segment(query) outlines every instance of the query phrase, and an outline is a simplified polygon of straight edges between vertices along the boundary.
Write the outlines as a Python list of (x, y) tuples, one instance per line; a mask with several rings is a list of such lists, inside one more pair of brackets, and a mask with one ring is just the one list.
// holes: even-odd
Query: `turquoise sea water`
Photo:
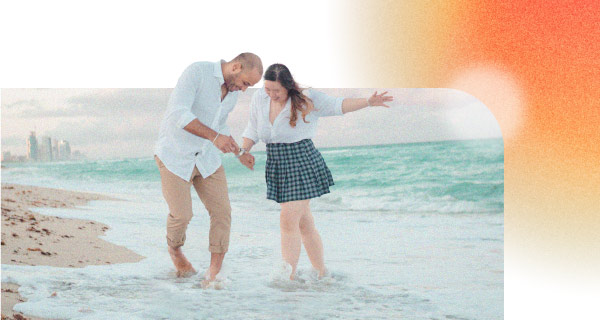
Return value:
[[(103, 239), (126, 247), (146, 257), (138, 263), (88, 267), (80, 269), (2, 265), (2, 280), (19, 283), (21, 293), (29, 301), (16, 305), (16, 310), (39, 317), (77, 319), (333, 319), (503, 319), (503, 269), (504, 155), (502, 139), (433, 142), (393, 145), (328, 148), (319, 148), (336, 181), (330, 194), (311, 200), (311, 208), (324, 244), (326, 264), (332, 275), (324, 280), (316, 280), (304, 251), (300, 257), (298, 281), (289, 281), (281, 264), (279, 241), (279, 205), (266, 199), (264, 175), (266, 153), (257, 151), (255, 171), (246, 170), (231, 154), (223, 157), (232, 202), (232, 225), (230, 246), (221, 275), (222, 290), (201, 290), (198, 285), (200, 278), (176, 279), (165, 246), (165, 221), (168, 210), (161, 194), (159, 174), (153, 158), (49, 163), (3, 164), (9, 168), (2, 170), (2, 182), (7, 182), (106, 193), (126, 201), (95, 201), (80, 209), (37, 208), (41, 214), (96, 220), (112, 227)], [(193, 196), (194, 216), (188, 229), (184, 250), (192, 263), (202, 272), (208, 265), (208, 217), (200, 201)]]
[[(452, 141), (389, 145), (331, 148), (319, 149), (334, 176), (335, 184), (331, 194), (321, 198), (324, 210), (370, 210), (404, 212), (473, 213), (503, 213), (504, 179), (503, 160), (503, 144), (501, 139), (487, 140)], [(18, 181), (45, 186), (57, 186), (94, 191), (136, 193), (150, 193), (158, 188), (160, 179), (154, 160), (150, 158), (135, 159), (23, 164), (9, 164), (11, 169), (4, 172), (3, 181)], [(264, 202), (266, 191), (264, 179), (265, 152), (255, 152), (256, 166), (253, 172), (244, 167), (231, 155), (223, 156), (223, 164), (226, 170), (232, 201)]]

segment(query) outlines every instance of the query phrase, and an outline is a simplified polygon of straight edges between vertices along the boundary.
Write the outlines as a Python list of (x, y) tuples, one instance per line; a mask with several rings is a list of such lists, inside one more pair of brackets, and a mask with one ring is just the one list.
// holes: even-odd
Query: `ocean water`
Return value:
[(257, 151), (255, 171), (251, 171), (240, 165), (232, 155), (224, 155), (223, 162), (227, 175), (233, 212), (230, 246), (217, 287), (200, 289), (201, 275), (208, 266), (208, 214), (197, 197), (193, 196), (194, 217), (189, 227), (184, 252), (200, 273), (192, 278), (176, 279), (164, 240), (167, 206), (161, 195), (159, 173), (152, 158), (52, 163), (10, 164), (2, 173), (2, 182), (8, 182), (104, 193), (127, 201), (94, 201), (78, 209), (37, 208), (42, 214), (95, 220), (110, 225), (104, 240), (125, 246), (147, 258), (137, 263), (85, 267), (80, 269), (2, 265), (2, 280), (18, 283), (27, 302), (16, 305), (16, 310), (32, 315), (49, 318), (86, 319), (389, 319), (503, 319), (503, 258), (504, 166), (503, 143), (501, 139), (455, 141), (320, 149), (334, 177), (332, 193), (311, 201), (311, 208), (324, 244), (326, 264), (332, 275), (318, 280), (304, 252), (300, 256), (298, 280), (290, 281), (280, 255), (279, 205), (266, 199), (264, 176), (266, 154)]

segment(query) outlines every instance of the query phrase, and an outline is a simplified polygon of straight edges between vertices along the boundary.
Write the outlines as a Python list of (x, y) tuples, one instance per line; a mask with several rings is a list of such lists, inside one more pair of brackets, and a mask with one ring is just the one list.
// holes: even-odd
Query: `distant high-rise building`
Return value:
[(69, 160), (71, 156), (71, 150), (68, 141), (64, 140), (60, 140), (58, 144), (58, 158), (61, 160)]
[(47, 136), (43, 136), (41, 139), (40, 155), (40, 159), (43, 161), (52, 161), (53, 159), (53, 152), (52, 147), (51, 138)]
[(30, 135), (27, 140), (27, 159), (31, 161), (36, 161), (39, 159), (38, 146), (36, 135), (35, 131), (31, 131)]
[(52, 152), (54, 160), (58, 160), (59, 158), (58, 141), (57, 139), (52, 139)]

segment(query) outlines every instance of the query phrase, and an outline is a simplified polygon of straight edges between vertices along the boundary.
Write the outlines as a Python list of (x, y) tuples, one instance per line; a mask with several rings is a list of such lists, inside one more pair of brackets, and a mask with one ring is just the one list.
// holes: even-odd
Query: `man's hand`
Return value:
[(229, 153), (231, 152), (236, 154), (238, 153), (240, 148), (239, 147), (235, 141), (231, 136), (220, 135), (219, 134), (214, 142), (214, 144), (221, 152), (225, 153)]
[(253, 170), (254, 164), (255, 164), (255, 160), (254, 156), (247, 152), (240, 156), (239, 159), (240, 163), (241, 163), (245, 166), (251, 170)]

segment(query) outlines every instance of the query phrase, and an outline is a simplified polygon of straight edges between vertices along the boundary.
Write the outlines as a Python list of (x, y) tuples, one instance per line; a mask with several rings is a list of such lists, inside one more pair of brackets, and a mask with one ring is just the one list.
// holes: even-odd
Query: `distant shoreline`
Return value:
[[(376, 147), (397, 146), (415, 145), (433, 143), (455, 143), (474, 141), (499, 140), (503, 141), (503, 137), (490, 137), (492, 138), (463, 139), (455, 140), (457, 139), (439, 140), (430, 141), (410, 142), (365, 145), (356, 145), (334, 146), (336, 147), (315, 146), (320, 150), (328, 150), (346, 148), (354, 149), (355, 148)], [(13, 164), (28, 164), (51, 163), (75, 163), (84, 161), (88, 161), (92, 162), (97, 161), (121, 161), (130, 160), (151, 159), (154, 155), (147, 155), (149, 156), (137, 157), (113, 158), (92, 159), (88, 158), (79, 160), (62, 161), (40, 162), (7, 162)], [(257, 149), (251, 153), (260, 154), (265, 153), (264, 146), (259, 145)], [(10, 169), (2, 164), (2, 168)]]

